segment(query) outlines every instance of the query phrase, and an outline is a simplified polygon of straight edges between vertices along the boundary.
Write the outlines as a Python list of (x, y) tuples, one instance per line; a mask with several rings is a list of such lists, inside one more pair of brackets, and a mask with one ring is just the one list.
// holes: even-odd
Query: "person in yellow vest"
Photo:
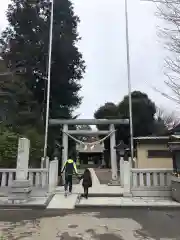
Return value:
[[(78, 175), (76, 164), (72, 158), (71, 157), (70, 155), (69, 158), (66, 162), (65, 162), (61, 172), (62, 174), (65, 170), (65, 183), (64, 187), (65, 191), (65, 195), (66, 197), (68, 193), (68, 189), (70, 194), (72, 193), (72, 181), (73, 173), (75, 172), (76, 175)], [(69, 186), (69, 190), (68, 188)]]

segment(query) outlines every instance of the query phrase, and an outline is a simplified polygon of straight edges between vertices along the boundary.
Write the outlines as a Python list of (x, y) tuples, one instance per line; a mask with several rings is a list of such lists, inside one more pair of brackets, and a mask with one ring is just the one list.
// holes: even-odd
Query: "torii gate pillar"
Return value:
[(63, 146), (62, 157), (62, 168), (65, 162), (66, 160), (67, 162), (68, 156), (68, 137), (66, 133), (68, 132), (68, 126), (69, 125), (65, 124), (63, 126), (63, 137), (62, 142)]
[(110, 124), (110, 130), (112, 133), (110, 136), (110, 157), (111, 161), (112, 177), (112, 182), (117, 181), (118, 178), (117, 173), (117, 158), (115, 146), (116, 146), (115, 131), (114, 124)]

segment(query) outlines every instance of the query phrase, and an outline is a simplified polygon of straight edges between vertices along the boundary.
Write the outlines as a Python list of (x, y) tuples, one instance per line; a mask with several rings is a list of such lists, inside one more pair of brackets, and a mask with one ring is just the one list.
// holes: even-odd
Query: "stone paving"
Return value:
[(69, 197), (64, 197), (64, 193), (58, 193), (60, 194), (55, 194), (54, 196), (47, 207), (47, 209), (73, 209), (76, 207), (128, 207), (159, 207), (157, 208), (166, 207), (171, 207), (180, 208), (180, 203), (175, 202), (170, 199), (158, 198), (153, 198), (147, 197), (149, 198), (133, 197), (134, 198), (126, 197), (90, 197), (87, 199), (83, 199), (85, 198), (78, 199), (78, 194), (74, 194), (67, 196)]
[(165, 207), (176, 207), (180, 208), (180, 203), (178, 203), (169, 199), (157, 198), (159, 199), (145, 198), (135, 197), (131, 198), (125, 197), (91, 197), (87, 199), (82, 198), (80, 202), (75, 206), (80, 207), (80, 206), (87, 207), (94, 207), (96, 206), (101, 207), (105, 206), (103, 207), (160, 207), (158, 208)]
[(72, 194), (66, 197), (65, 198), (64, 193), (59, 193), (61, 194), (55, 194), (49, 204), (48, 203), (47, 209), (74, 209), (75, 207), (78, 196), (78, 194)]
[(111, 169), (94, 169), (95, 171), (95, 173), (100, 182), (100, 184), (108, 184), (110, 181), (112, 177), (112, 173)]
[(39, 211), (23, 211), (20, 213), (16, 211), (12, 213), (8, 212), (0, 212), (0, 236), (4, 240), (43, 240), (47, 239), (54, 240), (122, 240), (166, 240), (180, 240), (180, 230), (179, 226), (180, 216), (180, 211), (167, 211), (129, 210), (131, 211), (115, 209), (108, 211), (106, 209), (98, 210), (91, 209), (90, 211), (74, 211), (55, 213), (37, 212)]
[[(112, 195), (123, 194), (123, 188), (120, 186), (110, 186), (103, 184), (99, 185), (96, 185), (91, 188), (89, 188), (89, 193), (92, 194), (107, 194)], [(83, 193), (83, 188), (81, 184), (77, 184), (73, 185), (73, 193)], [(63, 193), (64, 191), (64, 187), (61, 186), (56, 188), (56, 193)]]
[(89, 169), (91, 173), (92, 181), (92, 185), (96, 185), (96, 186), (100, 185), (100, 182), (97, 176), (97, 174), (96, 174), (94, 169), (93, 168), (89, 168)]

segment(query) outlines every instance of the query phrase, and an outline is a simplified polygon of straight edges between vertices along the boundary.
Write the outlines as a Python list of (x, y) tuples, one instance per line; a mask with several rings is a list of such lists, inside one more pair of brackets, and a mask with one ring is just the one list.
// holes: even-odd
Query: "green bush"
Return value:
[(23, 137), (25, 137), (29, 139), (30, 141), (30, 165), (33, 167), (40, 167), (41, 158), (43, 155), (44, 136), (44, 135), (39, 134), (36, 129), (30, 129), (26, 131)]
[(9, 130), (1, 127), (0, 132), (0, 167), (9, 168), (11, 168), (16, 167), (17, 151), (18, 144), (18, 140), (19, 136), (16, 133), (12, 132)]
[(20, 135), (14, 132), (10, 129), (2, 126), (0, 126), (0, 167), (7, 168), (15, 168), (16, 166), (17, 157), (18, 145), (18, 141), (19, 137), (25, 137), (29, 139), (30, 141), (30, 165), (33, 167), (39, 167), (40, 165), (40, 160), (43, 155), (43, 147), (44, 137), (37, 132), (36, 129), (30, 129), (26, 130), (24, 134)]

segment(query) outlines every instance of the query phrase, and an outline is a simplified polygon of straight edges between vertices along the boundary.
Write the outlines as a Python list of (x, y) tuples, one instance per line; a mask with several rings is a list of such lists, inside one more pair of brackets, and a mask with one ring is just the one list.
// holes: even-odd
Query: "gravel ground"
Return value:
[(144, 209), (134, 209), (130, 210), (117, 208), (118, 209), (100, 209), (82, 209), (54, 211), (22, 210), (21, 211), (13, 210), (0, 211), (0, 237), (3, 236), (2, 240), (45, 240), (54, 240), (56, 239), (63, 240), (144, 240), (180, 240), (180, 230), (179, 226), (180, 218), (180, 210), (163, 210), (159, 211)]

